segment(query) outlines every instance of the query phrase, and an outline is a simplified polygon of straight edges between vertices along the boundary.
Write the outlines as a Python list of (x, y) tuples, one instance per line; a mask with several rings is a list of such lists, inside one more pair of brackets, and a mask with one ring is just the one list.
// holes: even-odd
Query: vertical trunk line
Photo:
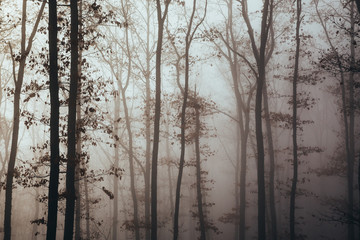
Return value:
[(75, 198), (75, 188), (74, 183), (75, 179), (76, 155), (76, 115), (78, 80), (78, 56), (79, 58), (78, 49), (78, 9), (77, 0), (70, 0), (71, 16), (71, 31), (70, 35), (71, 49), (71, 58), (70, 81), (70, 85), (68, 121), (68, 149), (67, 158), (66, 181), (66, 204), (65, 219), (64, 236), (64, 240), (68, 240), (73, 238)]
[(58, 94), (59, 90), (58, 81), (58, 72), (57, 59), (58, 55), (57, 50), (57, 0), (49, 0), (49, 51), (50, 69), (49, 73), (50, 89), (51, 112), (50, 121), (50, 165), (50, 174), (48, 198), (48, 212), (47, 231), (46, 240), (55, 240), (56, 238), (57, 219), (58, 207), (58, 193), (59, 171), (59, 164), (60, 160), (59, 153), (59, 99)]
[(295, 210), (296, 206), (295, 204), (297, 187), (298, 175), (298, 158), (297, 147), (298, 149), (297, 142), (297, 87), (298, 75), (299, 63), (300, 41), (300, 34), (301, 14), (302, 2), (301, 0), (297, 0), (297, 11), (296, 34), (296, 46), (295, 61), (293, 81), (293, 109), (292, 124), (293, 156), (293, 176), (290, 197), (290, 240), (296, 240), (295, 225)]
[(201, 188), (202, 179), (201, 178), (201, 169), (200, 148), (200, 110), (199, 112), (200, 107), (196, 95), (195, 97), (195, 107), (196, 127), (195, 140), (196, 162), (196, 175), (197, 185), (196, 183), (197, 189), (197, 198), (198, 210), (200, 225), (200, 240), (206, 240), (205, 218), (203, 210), (203, 204)]

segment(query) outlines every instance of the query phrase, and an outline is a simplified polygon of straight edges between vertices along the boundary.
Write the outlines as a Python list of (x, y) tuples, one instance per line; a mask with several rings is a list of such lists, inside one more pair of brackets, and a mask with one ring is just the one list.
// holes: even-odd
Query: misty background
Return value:
[(262, 1), (208, 0), (139, 1), (87, 0), (70, 1), (2, 0), (0, 6), (0, 234), (5, 239), (266, 239), (360, 239), (359, 115), (359, 16), (358, 1), (309, 0), (266, 0)]

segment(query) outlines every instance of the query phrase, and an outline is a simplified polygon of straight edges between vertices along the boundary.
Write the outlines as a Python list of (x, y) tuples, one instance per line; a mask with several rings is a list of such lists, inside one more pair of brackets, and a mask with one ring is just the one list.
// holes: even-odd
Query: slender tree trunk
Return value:
[(244, 240), (246, 235), (246, 179), (247, 157), (247, 144), (249, 133), (249, 128), (250, 118), (249, 114), (250, 110), (250, 102), (252, 98), (252, 89), (248, 94), (247, 101), (244, 100), (242, 95), (240, 92), (241, 87), (239, 85), (240, 78), (239, 77), (239, 63), (236, 38), (233, 32), (233, 0), (228, 1), (228, 13), (229, 17), (228, 22), (228, 30), (226, 33), (228, 44), (232, 46), (228, 48), (228, 59), (231, 69), (232, 77), (234, 88), (234, 92), (236, 99), (236, 104), (238, 119), (238, 130), (237, 156), (235, 179), (236, 186), (235, 192), (236, 196), (235, 198), (237, 215), (239, 215), (239, 221), (236, 225), (235, 230), (235, 239)]
[(66, 206), (65, 217), (64, 240), (72, 239), (73, 235), (74, 221), (75, 195), (75, 189), (74, 184), (75, 178), (76, 154), (76, 115), (78, 80), (79, 79), (78, 72), (78, 13), (78, 9), (77, 0), (70, 0), (71, 16), (71, 31), (70, 35), (71, 47), (71, 61), (70, 84), (69, 104), (68, 121), (68, 148), (67, 159), (66, 182)]
[[(118, 238), (117, 234), (118, 230), (118, 201), (119, 197), (118, 190), (119, 186), (118, 185), (119, 180), (118, 176), (115, 175), (113, 178), (114, 190), (113, 188), (114, 196), (114, 200), (113, 205), (114, 203), (113, 216), (113, 221), (112, 238), (113, 240), (117, 240)], [(117, 92), (114, 98), (114, 117), (113, 130), (113, 134), (118, 137), (119, 127), (118, 120), (120, 117), (119, 111), (120, 109), (120, 99), (118, 99), (119, 93)], [(114, 167), (116, 170), (119, 166), (119, 157), (120, 159), (117, 139), (115, 136), (114, 141), (115, 145), (114, 150), (114, 156), (115, 158), (114, 163)]]
[(171, 0), (166, 0), (164, 13), (162, 13), (160, 0), (156, 0), (157, 13), (158, 25), (158, 37), (156, 53), (156, 79), (155, 108), (154, 131), (153, 150), (152, 154), (151, 179), (151, 240), (157, 240), (157, 175), (158, 155), (159, 141), (160, 125), (161, 103), (161, 59), (163, 36), (164, 22), (166, 18), (169, 4)]
[[(80, 190), (81, 192), (80, 177), (81, 179), (80, 169), (82, 162), (82, 143), (81, 132), (78, 128), (83, 126), (77, 125), (76, 136), (77, 140), (76, 145), (76, 150), (78, 158), (78, 162), (76, 164), (75, 172), (76, 176), (75, 183), (75, 193), (76, 197), (75, 214), (75, 238), (76, 240), (81, 238), (81, 197)], [(82, 83), (81, 79), (82, 73), (82, 59), (83, 41), (81, 38), (79, 45), (78, 71), (78, 92), (77, 96), (80, 100), (82, 97), (81, 93), (82, 91)], [(78, 101), (77, 108), (77, 119), (81, 121), (81, 106), (80, 101)], [(82, 19), (82, 0), (79, 0), (79, 19)], [(79, 36), (83, 35), (82, 34), (82, 25), (79, 26)]]
[(351, 240), (355, 239), (355, 232), (354, 223), (351, 222), (354, 217), (354, 193), (353, 195), (354, 187), (354, 174), (355, 152), (355, 140), (354, 136), (355, 132), (355, 115), (354, 92), (354, 76), (356, 67), (355, 64), (355, 47), (354, 43), (355, 41), (354, 37), (355, 33), (355, 21), (354, 10), (355, 6), (354, 2), (351, 2), (350, 17), (350, 52), (350, 66), (351, 70), (349, 74), (349, 85), (348, 83), (349, 101), (348, 111), (349, 117), (349, 135), (348, 133), (349, 141), (349, 156), (347, 166), (348, 190), (348, 217), (351, 221), (348, 225), (348, 239)]
[(201, 234), (200, 236), (200, 240), (205, 240), (206, 238), (205, 219), (203, 209), (203, 204), (201, 188), (202, 179), (201, 176), (201, 168), (200, 149), (200, 145), (199, 141), (200, 137), (200, 113), (199, 111), (200, 107), (198, 103), (196, 97), (195, 99), (196, 103), (195, 104), (196, 129), (195, 137), (195, 141), (196, 163), (196, 177), (197, 199), (198, 211), (200, 226), (200, 230)]
[[(237, 54), (229, 52), (229, 56), (234, 55), (230, 60), (231, 70), (234, 87), (234, 91), (236, 99), (237, 106), (238, 120), (238, 131), (239, 129), (238, 137), (240, 137), (240, 149), (237, 145), (237, 151), (240, 151), (240, 156), (237, 157), (236, 171), (240, 171), (240, 179), (236, 175), (236, 182), (239, 181), (239, 185), (236, 184), (236, 188), (240, 189), (240, 196), (236, 195), (236, 201), (239, 201), (239, 209), (237, 210), (239, 214), (239, 223), (235, 225), (237, 225), (237, 239), (244, 240), (246, 232), (246, 164), (247, 166), (246, 159), (247, 137), (244, 130), (244, 119), (243, 110), (244, 112), (243, 104), (238, 82), (239, 80), (238, 67), (239, 69)], [(229, 30), (233, 49), (237, 52), (237, 47), (235, 38), (233, 32), (233, 25), (232, 8), (233, 4), (232, 0), (228, 4), (229, 18)], [(237, 189), (235, 194), (238, 194), (239, 190)]]
[[(246, 228), (246, 217), (245, 219), (246, 213), (246, 178), (247, 158), (246, 160), (247, 152), (247, 143), (248, 135), (249, 115), (244, 108), (240, 92), (239, 93), (238, 78), (237, 69), (234, 68), (238, 65), (234, 64), (232, 72), (233, 72), (233, 79), (235, 95), (237, 100), (238, 122), (239, 131), (240, 139), (240, 159), (237, 160), (240, 161), (240, 182), (239, 180), (240, 185), (238, 186), (240, 190), (239, 201), (240, 201), (239, 210), (239, 239), (245, 240)], [(234, 57), (234, 61), (238, 61), (236, 57)]]
[[(119, 82), (119, 88), (121, 89), (122, 99), (125, 116), (126, 126), (128, 134), (129, 148), (128, 152), (129, 156), (130, 179), (130, 183), (131, 193), (133, 202), (133, 206), (134, 214), (133, 212), (134, 221), (135, 239), (138, 240), (140, 239), (139, 221), (138, 216), (138, 204), (136, 192), (135, 181), (134, 161), (133, 150), (133, 143), (131, 126), (129, 113), (128, 112), (125, 89), (123, 87), (121, 82)], [(131, 66), (128, 67), (128, 81), (130, 77), (130, 72)], [(129, 59), (129, 65), (131, 64), (131, 59)]]
[[(358, 184), (358, 196), (360, 200), (360, 152), (358, 154), (359, 158), (358, 156), (358, 180), (357, 178)], [(360, 229), (358, 231), (358, 239), (360, 239)], [(360, 201), (358, 203), (358, 209), (360, 209)], [(360, 228), (360, 226), (358, 227)]]
[(181, 186), (183, 171), (185, 160), (185, 150), (186, 138), (185, 134), (186, 124), (186, 111), (188, 98), (189, 78), (189, 70), (190, 66), (189, 59), (189, 53), (192, 40), (195, 33), (197, 29), (203, 21), (205, 17), (207, 9), (207, 0), (205, 3), (205, 10), (204, 15), (200, 21), (195, 26), (193, 30), (192, 27), (196, 9), (197, 0), (193, 0), (193, 7), (190, 19), (187, 28), (187, 32), (185, 38), (185, 85), (183, 91), (182, 90), (183, 96), (183, 101), (181, 117), (181, 151), (179, 165), (179, 170), (176, 188), (174, 221), (173, 236), (173, 240), (177, 240), (179, 231), (178, 227), (180, 204)]
[(59, 172), (59, 160), (60, 162), (59, 153), (59, 98), (58, 94), (59, 90), (58, 82), (57, 49), (57, 0), (49, 0), (49, 46), (50, 72), (49, 76), (50, 80), (50, 94), (51, 104), (50, 129), (51, 133), (50, 140), (50, 163), (51, 161), (50, 170), (50, 177), (48, 197), (48, 210), (47, 233), (47, 240), (55, 240), (56, 238), (58, 203), (58, 194)]
[(128, 150), (129, 159), (130, 177), (130, 184), (131, 192), (133, 203), (133, 211), (134, 223), (135, 239), (140, 240), (140, 231), (138, 213), (138, 203), (136, 191), (135, 180), (134, 158), (133, 147), (133, 136), (131, 127), (130, 116), (128, 110), (126, 95), (126, 90), (129, 84), (131, 76), (132, 66), (132, 60), (130, 51), (129, 40), (128, 28), (126, 28), (125, 36), (128, 59), (127, 79), (126, 80), (125, 86), (123, 86), (121, 81), (118, 81), (118, 85), (121, 92), (124, 111), (125, 117), (126, 127), (128, 135), (128, 145), (129, 143)]
[(270, 117), (268, 98), (267, 87), (265, 83), (264, 87), (263, 98), (265, 117), (266, 130), (267, 136), (269, 156), (270, 163), (269, 180), (269, 204), (270, 212), (271, 232), (272, 240), (277, 240), (277, 220), (276, 216), (275, 197), (275, 156), (273, 143), (272, 130), (271, 126)]
[[(240, 192), (239, 194), (240, 186), (240, 176), (240, 142), (241, 144), (240, 137), (240, 127), (238, 124), (236, 127), (237, 138), (236, 147), (236, 155), (235, 174), (235, 210), (236, 216), (239, 216), (239, 221), (235, 221), (235, 230), (234, 239), (241, 239), (240, 236)], [(238, 115), (240, 118), (239, 114)]]
[(4, 225), (4, 239), (7, 240), (11, 239), (11, 225), (12, 203), (12, 192), (14, 171), (16, 159), (18, 143), (19, 128), (20, 118), (20, 98), (26, 63), (26, 59), (31, 49), (33, 40), (35, 36), (39, 23), (45, 7), (45, 2), (43, 2), (41, 6), (34, 26), (28, 41), (28, 45), (26, 48), (26, 29), (27, 1), (23, 0), (22, 11), (21, 44), (21, 48), (20, 59), (17, 77), (15, 71), (15, 61), (13, 53), (11, 44), (9, 43), (11, 53), (11, 57), (13, 62), (13, 76), (15, 87), (14, 99), (13, 122), (13, 129), (11, 147), (10, 156), (8, 164), (8, 168), (6, 182), (5, 204)]
[[(174, 212), (174, 207), (175, 207), (174, 203), (173, 188), (173, 184), (171, 170), (171, 157), (170, 152), (169, 135), (171, 134), (168, 134), (166, 138), (166, 151), (167, 167), (167, 171), (169, 182), (169, 199), (171, 212), (170, 216), (173, 216)], [(169, 133), (169, 116), (167, 113), (166, 128), (167, 133)]]
[(269, 32), (272, 22), (273, 0), (265, 0), (263, 4), (260, 39), (260, 49), (257, 48), (254, 34), (248, 15), (248, 10), (247, 1), (241, 1), (243, 17), (247, 26), (249, 38), (250, 38), (252, 49), (257, 65), (257, 79), (255, 111), (255, 124), (257, 148), (257, 170), (258, 192), (258, 239), (264, 240), (266, 239), (265, 216), (265, 208), (266, 204), (265, 197), (265, 184), (264, 153), (264, 148), (262, 126), (262, 101), (263, 87), (266, 82), (266, 62), (267, 64), (266, 48)]
[(151, 157), (151, 100), (150, 77), (150, 72), (151, 74), (150, 65), (151, 56), (150, 47), (150, 3), (151, 2), (147, 1), (146, 6), (146, 16), (147, 20), (146, 29), (147, 29), (146, 36), (146, 74), (145, 78), (146, 84), (146, 88), (145, 93), (146, 91), (145, 115), (145, 131), (146, 145), (145, 156), (146, 160), (145, 165), (145, 181), (144, 179), (145, 185), (145, 239), (150, 240), (151, 233), (150, 228), (151, 227), (150, 220), (150, 179), (151, 163), (150, 165)]
[(174, 221), (174, 234), (173, 236), (174, 240), (178, 240), (178, 225), (180, 206), (181, 183), (182, 181), (183, 169), (185, 161), (185, 141), (186, 135), (185, 137), (186, 121), (186, 111), (188, 95), (188, 91), (189, 69), (189, 43), (190, 42), (186, 41), (185, 51), (185, 83), (183, 95), (183, 101), (181, 117), (181, 152), (179, 164), (179, 170), (176, 188), (175, 206)]
[[(81, 192), (80, 180), (81, 176), (80, 174), (81, 154), (82, 149), (81, 146), (81, 131), (77, 130), (77, 139), (76, 148), (77, 154), (79, 161), (76, 163), (75, 168), (75, 177), (76, 175), (75, 184), (75, 194), (76, 198), (75, 207), (75, 239), (80, 239), (81, 237), (81, 197), (80, 190)], [(82, 106), (78, 105), (77, 114), (77, 119), (81, 119), (81, 107)], [(79, 87), (81, 89), (81, 84), (79, 80)], [(79, 100), (80, 98), (80, 89), (79, 94)]]
[(297, 186), (298, 176), (298, 160), (297, 147), (298, 149), (297, 142), (297, 87), (298, 75), (299, 63), (300, 41), (300, 31), (302, 2), (301, 0), (297, 0), (297, 11), (296, 34), (296, 44), (295, 61), (293, 81), (293, 94), (292, 99), (293, 103), (293, 107), (292, 126), (293, 134), (292, 138), (293, 142), (293, 176), (291, 189), (290, 196), (290, 216), (289, 220), (290, 224), (290, 240), (296, 240), (295, 225), (295, 210), (296, 206), (295, 203)]
[[(322, 27), (325, 33), (328, 42), (332, 50), (336, 57), (336, 64), (339, 69), (340, 75), (340, 81), (341, 97), (344, 127), (345, 137), (344, 137), (347, 168), (347, 196), (348, 200), (347, 207), (347, 216), (350, 220), (353, 216), (353, 176), (354, 158), (351, 157), (352, 153), (351, 149), (350, 136), (350, 127), (352, 120), (349, 124), (348, 115), (350, 119), (351, 113), (348, 112), (351, 111), (350, 104), (349, 105), (349, 111), (348, 108), (346, 89), (346, 85), (344, 73), (344, 68), (343, 68), (340, 56), (332, 42), (325, 24), (322, 19), (320, 13), (318, 9), (318, 1), (315, 2), (316, 11)], [(354, 227), (352, 223), (348, 223), (348, 240), (354, 240)], [(354, 40), (352, 35), (351, 38), (350, 48), (351, 54), (351, 64), (353, 64), (354, 55), (353, 48)], [(352, 32), (353, 34), (354, 25), (353, 12), (354, 6), (352, 1), (351, 6), (350, 20), (352, 18), (351, 24)], [(352, 73), (350, 73), (349, 82), (353, 79)], [(353, 91), (353, 87), (351, 88), (348, 89)], [(349, 95), (349, 103), (351, 98)]]

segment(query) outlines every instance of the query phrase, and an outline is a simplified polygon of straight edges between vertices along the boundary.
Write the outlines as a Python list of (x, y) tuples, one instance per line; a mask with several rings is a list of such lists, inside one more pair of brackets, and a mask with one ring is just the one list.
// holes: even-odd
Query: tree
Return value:
[(147, 12), (143, 18), (145, 20), (146, 30), (146, 38), (143, 40), (135, 28), (134, 30), (139, 38), (139, 45), (144, 46), (143, 49), (145, 56), (145, 64), (143, 64), (143, 59), (138, 58), (136, 63), (134, 58), (134, 65), (138, 67), (141, 72), (143, 77), (145, 80), (145, 111), (144, 109), (145, 117), (145, 170), (144, 183), (145, 185), (144, 190), (145, 200), (144, 198), (145, 212), (145, 239), (149, 240), (151, 235), (150, 226), (151, 228), (150, 211), (150, 187), (151, 165), (151, 135), (152, 105), (151, 89), (150, 85), (151, 81), (151, 77), (153, 72), (153, 66), (151, 65), (151, 61), (154, 55), (154, 51), (151, 50), (155, 48), (155, 40), (152, 44), (151, 33), (151, 17), (153, 13), (152, 5), (150, 1), (146, 1), (145, 10), (137, 9), (140, 13)]
[(300, 48), (300, 26), (302, 19), (301, 13), (302, 9), (302, 0), (296, 0), (297, 7), (296, 16), (296, 43), (295, 60), (293, 80), (292, 106), (293, 110), (292, 121), (292, 130), (293, 152), (293, 176), (290, 197), (290, 216), (289, 220), (290, 226), (290, 240), (296, 240), (295, 227), (295, 204), (297, 187), (298, 177), (298, 155), (297, 150), (298, 152), (297, 137), (297, 127), (298, 129), (297, 120), (297, 110), (298, 106), (297, 99), (297, 87), (299, 66)]
[(253, 75), (256, 79), (257, 74), (249, 60), (244, 55), (239, 53), (239, 46), (236, 34), (234, 30), (236, 28), (233, 15), (233, 1), (227, 1), (228, 15), (226, 26), (225, 38), (222, 33), (220, 36), (226, 47), (225, 52), (215, 41), (214, 43), (224, 58), (228, 61), (230, 69), (234, 93), (236, 101), (236, 106), (237, 118), (235, 118), (237, 125), (237, 136), (235, 174), (235, 239), (245, 239), (246, 227), (246, 183), (247, 155), (248, 139), (250, 131), (250, 122), (251, 104), (256, 84), (252, 84), (248, 79), (249, 84), (246, 90), (243, 86), (241, 75), (245, 76), (247, 79), (246, 73), (241, 66), (243, 64), (252, 70)]
[[(349, 43), (350, 47), (346, 46), (346, 48), (351, 48), (345, 54), (339, 51), (338, 47), (335, 43), (334, 39), (330, 36), (329, 30), (326, 23), (321, 16), (318, 5), (320, 1), (315, 1), (316, 12), (327, 41), (330, 46), (329, 52), (323, 56), (320, 62), (322, 68), (336, 76), (339, 76), (340, 83), (341, 101), (340, 111), (342, 112), (342, 120), (343, 124), (346, 166), (347, 192), (347, 219), (353, 219), (354, 205), (354, 195), (353, 191), (354, 185), (355, 148), (355, 100), (354, 96), (355, 90), (355, 73), (357, 68), (356, 63), (356, 50), (355, 52), (356, 42), (355, 37), (357, 33), (355, 29), (355, 5), (354, 1), (342, 4), (347, 11), (347, 15), (342, 17), (339, 24), (337, 22), (335, 18), (333, 21), (334, 25), (338, 28), (336, 35), (341, 31), (349, 35)], [(353, 221), (349, 221), (347, 226), (348, 228), (348, 239), (351, 240), (355, 238), (355, 233)], [(343, 46), (340, 43), (339, 46)]]
[(75, 168), (77, 159), (76, 152), (76, 119), (78, 84), (78, 61), (79, 57), (78, 50), (78, 9), (77, 0), (70, 0), (71, 18), (71, 31), (70, 35), (71, 47), (71, 59), (70, 82), (70, 90), (68, 108), (68, 145), (66, 177), (66, 207), (65, 218), (64, 239), (72, 239), (73, 235), (74, 219), (75, 197)]
[[(17, 152), (18, 142), (19, 129), (20, 117), (20, 100), (21, 90), (24, 78), (25, 69), (27, 56), (29, 55), (37, 29), (45, 7), (45, 2), (43, 2), (41, 6), (35, 23), (30, 36), (29, 37), (27, 47), (26, 44), (26, 30), (27, 4), (27, 0), (23, 0), (22, 9), (21, 37), (21, 46), (20, 55), (19, 59), (15, 59), (11, 43), (9, 43), (9, 46), (13, 64), (13, 78), (15, 86), (14, 100), (13, 121), (13, 127), (11, 147), (10, 156), (8, 164), (6, 183), (5, 209), (4, 222), (4, 239), (8, 240), (11, 239), (11, 223), (12, 201), (12, 197), (13, 181), (15, 164)], [(17, 77), (15, 71), (16, 66), (16, 61), (19, 61), (19, 66), (18, 70)]]
[(257, 66), (257, 79), (255, 111), (255, 126), (256, 132), (257, 154), (257, 170), (258, 192), (258, 239), (266, 239), (265, 222), (265, 207), (266, 203), (265, 198), (265, 189), (264, 148), (262, 126), (262, 106), (263, 88), (266, 83), (266, 47), (268, 40), (269, 32), (272, 24), (273, 6), (273, 0), (265, 0), (263, 4), (260, 39), (260, 44), (259, 49), (256, 45), (254, 34), (248, 15), (248, 10), (247, 1), (241, 1), (243, 17), (247, 27), (253, 53)]
[[(193, 30), (192, 28), (193, 22), (197, 6), (196, 0), (193, 1), (193, 6), (191, 14), (187, 28), (185, 39), (185, 55), (184, 53), (185, 61), (185, 85), (183, 89), (179, 84), (181, 91), (183, 95), (183, 100), (181, 116), (181, 151), (179, 165), (179, 170), (176, 188), (175, 204), (174, 221), (173, 239), (176, 240), (178, 239), (178, 225), (180, 205), (181, 182), (182, 180), (183, 169), (185, 161), (185, 145), (186, 137), (185, 133), (186, 127), (186, 110), (188, 102), (189, 76), (189, 71), (190, 63), (189, 65), (190, 50), (191, 44), (197, 29), (201, 25), (205, 18), (207, 9), (207, 0), (205, 3), (205, 7), (204, 14), (201, 18), (199, 22), (195, 26)], [(206, 238), (204, 232), (202, 232), (202, 239)]]
[(204, 213), (203, 208), (203, 200), (201, 188), (202, 182), (201, 169), (200, 148), (200, 128), (201, 130), (200, 121), (200, 106), (197, 100), (197, 99), (196, 95), (194, 101), (195, 115), (195, 142), (196, 164), (196, 179), (197, 199), (198, 211), (200, 226), (200, 230), (201, 234), (199, 239), (204, 240), (206, 239), (206, 230)]
[(158, 38), (156, 52), (156, 82), (155, 105), (154, 130), (153, 149), (152, 155), (151, 176), (151, 240), (157, 240), (157, 181), (158, 155), (159, 143), (160, 125), (161, 103), (161, 58), (163, 37), (164, 23), (167, 16), (168, 10), (169, 5), (171, 0), (165, 0), (165, 7), (164, 12), (162, 12), (160, 0), (156, 0), (157, 15), (158, 23)]
[(58, 195), (59, 173), (59, 164), (60, 160), (59, 153), (59, 96), (58, 73), (58, 67), (57, 60), (58, 56), (57, 49), (57, 0), (49, 0), (49, 57), (50, 61), (49, 68), (50, 90), (51, 106), (50, 127), (51, 125), (50, 148), (50, 177), (48, 199), (49, 197), (48, 210), (47, 233), (47, 240), (55, 240), (56, 238), (57, 219), (58, 209)]

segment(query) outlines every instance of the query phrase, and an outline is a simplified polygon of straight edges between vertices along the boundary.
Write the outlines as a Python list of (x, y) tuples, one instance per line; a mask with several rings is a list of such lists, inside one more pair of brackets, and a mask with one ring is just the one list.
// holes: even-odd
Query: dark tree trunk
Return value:
[(360, 0), (355, 0), (358, 12), (360, 13)]
[[(266, 65), (269, 60), (272, 50), (270, 49), (270, 54), (266, 53), (268, 38), (272, 23), (273, 0), (265, 0), (263, 4), (260, 39), (260, 45), (259, 50), (256, 44), (255, 37), (248, 14), (248, 8), (247, 1), (241, 1), (243, 17), (247, 26), (249, 38), (250, 38), (252, 50), (257, 64), (256, 80), (257, 79), (255, 106), (255, 125), (257, 148), (257, 170), (258, 192), (258, 239), (265, 240), (266, 238), (266, 230), (265, 223), (266, 225), (265, 210), (266, 203), (265, 184), (264, 153), (264, 147), (262, 125), (262, 104), (263, 88), (266, 83)], [(253, 73), (254, 69), (252, 69)]]
[[(77, 125), (76, 133), (76, 137), (77, 141), (76, 144), (76, 150), (78, 158), (78, 162), (76, 165), (75, 172), (76, 176), (75, 183), (75, 193), (76, 197), (75, 214), (75, 239), (81, 239), (81, 196), (80, 192), (81, 190), (80, 177), (81, 179), (80, 169), (82, 162), (82, 140), (81, 131), (77, 128), (82, 127)], [(80, 41), (79, 44), (78, 71), (78, 91), (77, 95), (78, 99), (81, 99), (82, 83), (81, 79), (82, 71), (82, 57), (83, 41)], [(81, 120), (81, 105), (79, 100), (77, 103), (77, 119)], [(82, 0), (79, 0), (79, 19), (82, 19)], [(82, 31), (82, 24), (79, 27), (79, 34), (81, 37)]]
[(179, 84), (181, 90), (183, 94), (183, 101), (181, 117), (181, 151), (179, 165), (179, 170), (176, 188), (175, 205), (173, 236), (173, 240), (177, 240), (179, 231), (178, 226), (180, 206), (181, 184), (182, 181), (183, 169), (185, 162), (185, 151), (186, 137), (185, 133), (186, 125), (186, 111), (188, 98), (189, 78), (189, 67), (190, 69), (189, 54), (190, 48), (193, 37), (197, 29), (201, 24), (206, 16), (207, 6), (207, 0), (205, 3), (205, 9), (204, 16), (200, 20), (195, 26), (192, 30), (193, 22), (196, 10), (196, 0), (193, 0), (193, 7), (190, 19), (187, 28), (187, 32), (185, 38), (185, 85), (183, 90)]
[(51, 133), (50, 140), (50, 149), (51, 153), (50, 160), (51, 161), (50, 172), (49, 192), (48, 195), (49, 199), (48, 208), (47, 235), (47, 240), (55, 240), (56, 238), (57, 219), (58, 207), (58, 195), (59, 173), (59, 101), (59, 95), (58, 97), (59, 89), (58, 81), (57, 50), (57, 0), (49, 0), (49, 33), (50, 75), (50, 94), (51, 104), (50, 129)]
[(151, 179), (151, 240), (157, 240), (157, 175), (158, 155), (159, 141), (160, 125), (161, 103), (161, 59), (163, 36), (164, 24), (167, 14), (170, 0), (165, 1), (165, 8), (164, 13), (162, 13), (160, 0), (156, 0), (157, 13), (158, 25), (158, 37), (156, 53), (156, 77), (155, 110), (154, 131), (153, 150), (152, 154)]
[(79, 79), (78, 72), (78, 13), (78, 9), (77, 0), (70, 0), (71, 16), (71, 31), (70, 35), (71, 47), (71, 64), (70, 81), (70, 85), (68, 120), (68, 148), (67, 159), (66, 182), (66, 206), (65, 217), (64, 240), (68, 240), (73, 238), (74, 219), (75, 197), (75, 189), (74, 185), (75, 177), (75, 168), (77, 159), (76, 154), (76, 115), (78, 80)]
[(200, 226), (200, 240), (204, 240), (206, 239), (205, 218), (203, 210), (203, 204), (201, 187), (202, 187), (201, 169), (200, 148), (200, 110), (199, 112), (200, 107), (198, 104), (197, 99), (195, 99), (195, 110), (196, 124), (195, 141), (196, 163), (196, 179), (197, 199), (198, 211)]
[(261, 42), (259, 52), (259, 57), (257, 62), (258, 68), (258, 74), (256, 94), (255, 115), (255, 120), (257, 149), (258, 157), (257, 155), (258, 163), (257, 173), (258, 187), (258, 239), (264, 240), (266, 239), (265, 220), (265, 209), (266, 203), (265, 196), (266, 196), (265, 192), (264, 149), (263, 137), (262, 122), (262, 101), (263, 87), (266, 82), (266, 63), (265, 54), (268, 36), (269, 28), (268, 16), (269, 14), (269, 7), (270, 9), (270, 19), (272, 18), (271, 13), (272, 15), (272, 4), (269, 0), (265, 0), (263, 10), (261, 29)]
[(271, 126), (270, 117), (268, 98), (267, 87), (265, 83), (264, 87), (263, 98), (265, 116), (266, 130), (267, 140), (268, 144), (269, 158), (269, 163), (270, 167), (269, 174), (269, 200), (270, 216), (270, 220), (271, 234), (272, 240), (277, 240), (277, 223), (275, 203), (275, 156), (273, 143), (272, 130)]
[[(256, 101), (255, 113), (256, 131), (257, 155), (257, 160), (258, 164), (257, 169), (258, 193), (258, 239), (261, 240), (266, 239), (265, 222), (265, 184), (264, 173), (265, 175), (264, 166), (264, 148), (262, 128), (262, 119), (261, 115), (262, 103), (261, 105), (262, 97), (262, 90), (265, 79), (265, 69), (260, 69), (259, 74), (259, 78), (257, 82)], [(260, 64), (261, 68), (265, 65)]]
[(290, 216), (289, 220), (290, 224), (290, 240), (296, 240), (295, 225), (295, 212), (296, 204), (295, 206), (296, 195), (298, 176), (298, 160), (297, 147), (298, 149), (297, 142), (297, 87), (298, 75), (299, 63), (300, 41), (300, 34), (301, 14), (302, 2), (301, 0), (297, 0), (297, 11), (296, 34), (296, 44), (295, 61), (293, 81), (293, 94), (292, 98), (293, 104), (292, 129), (293, 133), (292, 135), (293, 145), (293, 176), (291, 189), (290, 196)]
[[(176, 240), (178, 239), (178, 232), (179, 234), (178, 226), (180, 206), (181, 183), (182, 181), (183, 169), (185, 161), (185, 141), (186, 135), (185, 137), (186, 121), (186, 111), (188, 96), (189, 69), (189, 43), (188, 39), (190, 28), (189, 26), (187, 37), (186, 35), (185, 58), (185, 84), (183, 94), (183, 102), (181, 116), (181, 151), (179, 165), (179, 170), (176, 188), (175, 204), (174, 223), (174, 232), (173, 239)], [(190, 21), (190, 27), (192, 23), (192, 17)]]
[(351, 240), (355, 239), (355, 224), (351, 222), (354, 217), (354, 175), (355, 153), (355, 110), (354, 87), (354, 69), (356, 69), (355, 54), (355, 38), (354, 40), (355, 32), (355, 13), (354, 11), (355, 5), (353, 1), (350, 5), (351, 8), (350, 13), (350, 60), (350, 68), (353, 71), (350, 71), (348, 88), (349, 96), (349, 104), (348, 108), (349, 122), (349, 135), (348, 133), (349, 141), (349, 156), (347, 166), (348, 190), (348, 217), (351, 221), (348, 225), (348, 239)]

